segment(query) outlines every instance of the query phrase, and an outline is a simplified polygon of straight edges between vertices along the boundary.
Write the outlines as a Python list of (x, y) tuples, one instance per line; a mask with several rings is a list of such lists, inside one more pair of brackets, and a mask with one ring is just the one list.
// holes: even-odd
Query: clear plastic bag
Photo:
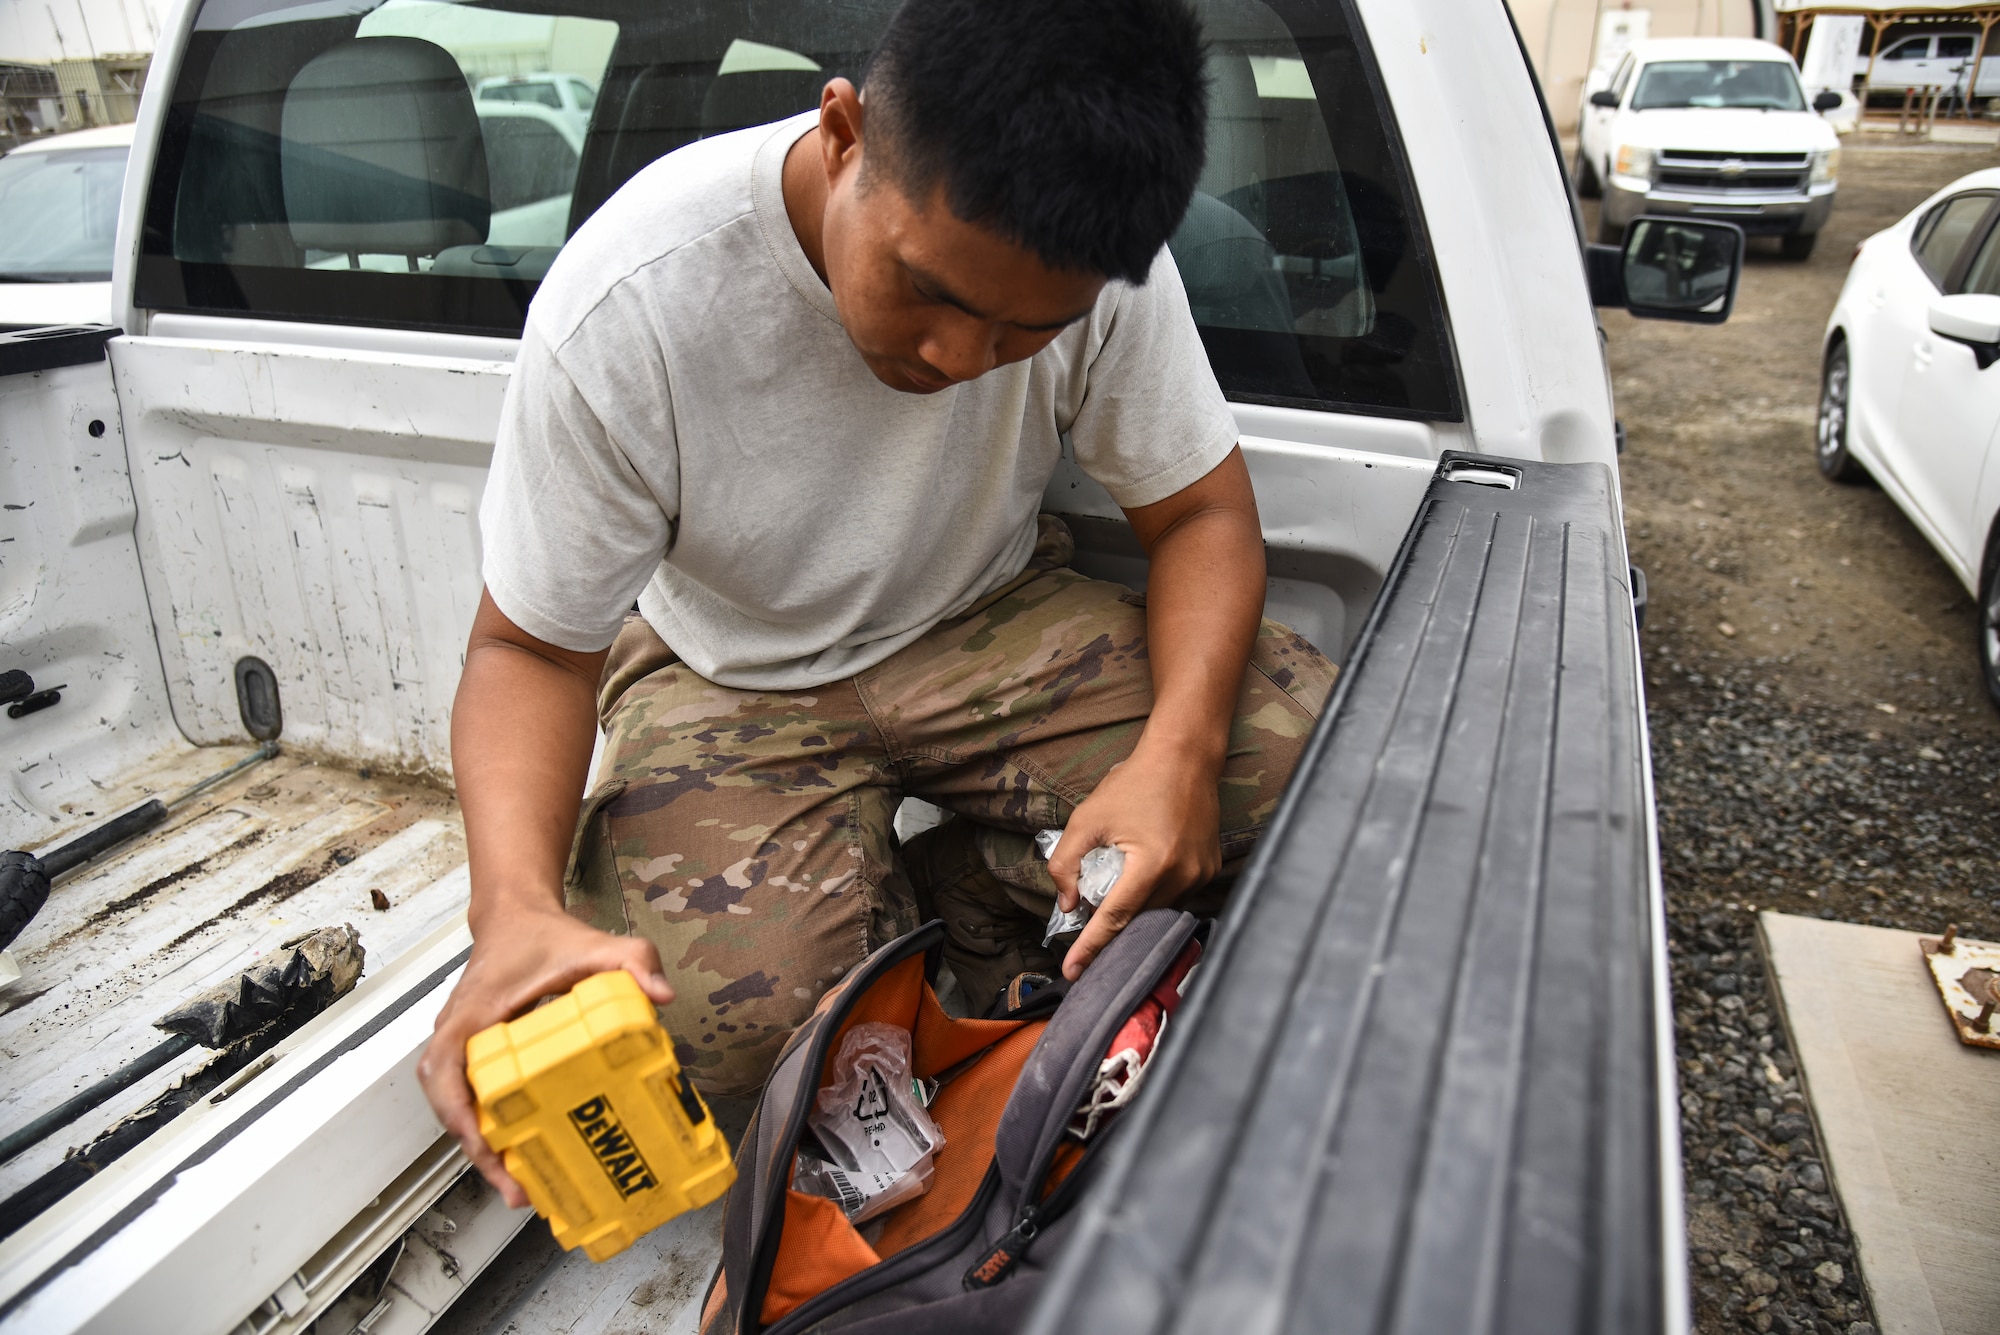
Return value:
[[(1125, 861), (1123, 851), (1112, 845), (1101, 845), (1083, 854), (1078, 879), (1079, 901), (1075, 909), (1065, 912), (1057, 905), (1052, 911), (1043, 943), (1046, 948), (1058, 936), (1081, 930), (1095, 907), (1101, 904), (1122, 874)], [(1035, 835), (1035, 845), (1044, 860), (1051, 858), (1064, 832), (1059, 829), (1046, 829)]]
[(911, 1034), (895, 1025), (865, 1022), (849, 1029), (835, 1058), (833, 1080), (820, 1090), (806, 1122), (832, 1159), (831, 1163), (801, 1153), (794, 1171), (793, 1189), (837, 1201), (851, 1222), (859, 1224), (929, 1189), (935, 1154), (946, 1140), (926, 1111), (911, 1070)]

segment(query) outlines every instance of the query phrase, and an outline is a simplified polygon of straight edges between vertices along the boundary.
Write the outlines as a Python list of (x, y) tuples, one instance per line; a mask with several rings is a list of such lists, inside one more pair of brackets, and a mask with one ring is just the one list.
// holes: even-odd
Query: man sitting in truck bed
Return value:
[[(1202, 39), (1184, 0), (908, 0), (871, 58), (864, 96), (844, 78), (827, 84), (817, 113), (693, 144), (640, 172), (569, 242), (536, 298), (522, 339), (484, 503), (485, 581), (453, 718), (453, 757), (467, 831), (474, 949), (421, 1067), (435, 1111), (510, 1202), (524, 1199), (479, 1137), (463, 1073), (466, 1037), (599, 970), (630, 969), (655, 1001), (697, 1086), (716, 1093), (752, 1092), (825, 989), (876, 947), (937, 915), (955, 975), (980, 1010), (1019, 971), (1078, 972), (1143, 907), (1174, 902), (1240, 864), (1278, 800), (1335, 673), (1318, 651), (1261, 615), (1262, 534), (1247, 472), (1165, 243), (1188, 206), (1204, 155)], [(1064, 527), (1036, 511), (1066, 438), (1076, 460), (1122, 506), (1151, 561), (1147, 596), (1075, 573)], [(1124, 875), (1062, 960), (1041, 945), (1052, 902), (1072, 904), (1081, 856), (1100, 844), (1124, 850)], [(906, 793), (954, 814), (899, 849), (891, 819)], [(579, 822), (576, 808), (600, 720), (607, 762)], [(1066, 828), (1046, 866), (1032, 852), (1033, 833)]]

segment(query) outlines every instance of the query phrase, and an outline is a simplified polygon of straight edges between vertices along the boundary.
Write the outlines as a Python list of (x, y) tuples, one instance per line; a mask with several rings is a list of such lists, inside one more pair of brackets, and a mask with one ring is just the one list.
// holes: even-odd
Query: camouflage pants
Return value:
[[(697, 1086), (721, 1095), (752, 1092), (825, 989), (878, 946), (936, 915), (947, 923), (947, 958), (974, 1008), (983, 1009), (1017, 971), (1055, 972), (1060, 956), (1040, 944), (1056, 889), (1030, 842), (1035, 831), (1058, 826), (1135, 744), (1152, 705), (1142, 596), (1066, 569), (1071, 542), (1059, 523), (1045, 517), (1035, 561), (1014, 581), (868, 671), (809, 691), (783, 693), (731, 690), (697, 676), (635, 615), (611, 651), (599, 699), (607, 750), (579, 827), (567, 888), (570, 912), (610, 931), (640, 934), (655, 945), (678, 997), (662, 1015)], [(1335, 667), (1295, 633), (1265, 620), (1245, 676), (1220, 789), (1225, 878), (1239, 868), (1280, 796), (1333, 681)], [(953, 816), (899, 847), (891, 822), (906, 794), (937, 804)]]

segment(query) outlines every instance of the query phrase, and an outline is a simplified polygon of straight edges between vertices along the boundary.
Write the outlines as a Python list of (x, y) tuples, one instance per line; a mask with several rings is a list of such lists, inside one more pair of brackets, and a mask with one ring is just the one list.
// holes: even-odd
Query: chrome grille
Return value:
[(1658, 186), (1687, 191), (1708, 192), (1720, 195), (1747, 194), (1801, 193), (1806, 190), (1811, 156), (1805, 153), (1735, 153), (1699, 150), (1661, 150), (1655, 157), (1654, 183)]

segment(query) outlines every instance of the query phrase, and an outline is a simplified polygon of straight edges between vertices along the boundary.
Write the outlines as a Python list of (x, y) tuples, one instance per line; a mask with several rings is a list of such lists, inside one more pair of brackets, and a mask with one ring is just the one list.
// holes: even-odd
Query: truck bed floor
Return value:
[[(347, 770), (283, 752), (192, 802), (156, 829), (56, 884), (44, 909), (11, 947), (23, 977), (0, 992), (0, 1058), (7, 1074), (0, 1090), (0, 1134), (16, 1129), (165, 1039), (152, 1022), (193, 994), (232, 975), (287, 940), (323, 926), (350, 923), (359, 931), (371, 974), (463, 909), (467, 892), (463, 831), (455, 801), (440, 790), (404, 779)], [(0, 1168), (0, 1198), (12, 1194), (213, 1055), (197, 1047)], [(53, 845), (155, 794), (170, 794), (239, 760), (249, 747), (180, 747), (163, 753), (108, 788), (93, 816), (79, 811), (76, 826), (46, 841)], [(387, 909), (374, 908), (373, 890), (386, 897)]]

